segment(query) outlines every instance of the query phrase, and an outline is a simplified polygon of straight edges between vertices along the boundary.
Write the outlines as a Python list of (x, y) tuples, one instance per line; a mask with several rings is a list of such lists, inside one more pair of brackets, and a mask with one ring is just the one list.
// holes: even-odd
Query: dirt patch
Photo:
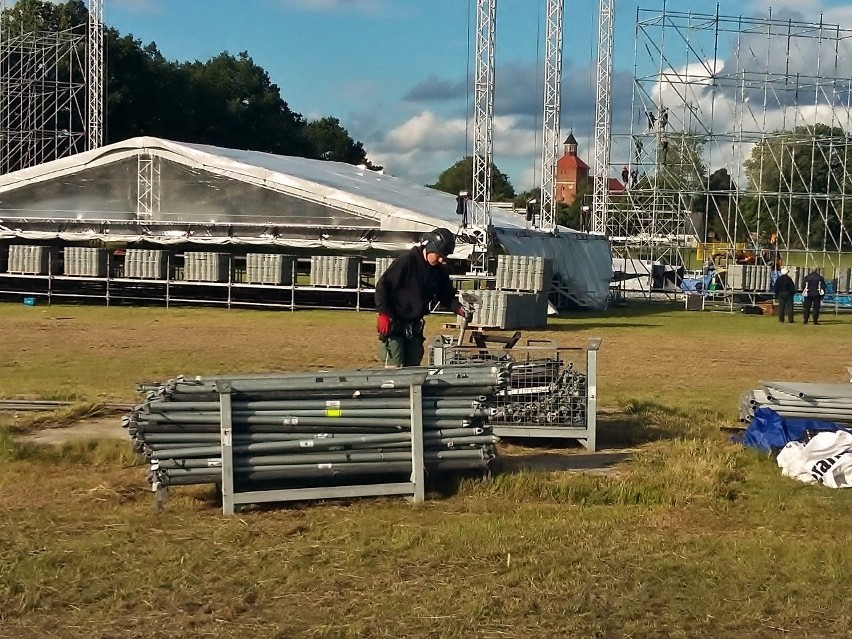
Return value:
[(495, 459), (494, 469), (496, 473), (536, 472), (546, 472), (569, 471), (596, 474), (617, 474), (617, 465), (627, 460), (634, 451), (621, 449), (598, 451), (592, 453), (552, 451), (523, 454), (501, 454)]
[(97, 439), (129, 439), (127, 432), (121, 425), (121, 419), (118, 415), (76, 422), (72, 424), (41, 429), (19, 437), (20, 441), (39, 444), (60, 445), (70, 442), (82, 440)]

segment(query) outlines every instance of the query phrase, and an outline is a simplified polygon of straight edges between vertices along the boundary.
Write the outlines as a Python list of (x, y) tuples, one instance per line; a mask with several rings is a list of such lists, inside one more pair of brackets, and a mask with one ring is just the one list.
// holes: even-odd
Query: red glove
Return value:
[(389, 314), (383, 313), (379, 313), (377, 317), (377, 332), (380, 338), (386, 338), (390, 334), (391, 330), (391, 318)]

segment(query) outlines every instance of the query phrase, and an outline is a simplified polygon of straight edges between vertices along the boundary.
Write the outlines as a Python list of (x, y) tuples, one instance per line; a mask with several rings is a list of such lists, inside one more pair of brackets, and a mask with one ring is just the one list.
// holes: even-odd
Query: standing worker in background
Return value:
[(803, 303), (803, 323), (807, 324), (813, 310), (813, 325), (819, 325), (819, 320), (821, 301), (826, 291), (826, 282), (820, 273), (815, 268), (804, 278)]
[(788, 268), (783, 267), (778, 277), (775, 282), (774, 289), (775, 297), (778, 303), (778, 310), (779, 322), (784, 323), (786, 315), (789, 322), (793, 324), (793, 299), (796, 292), (797, 292), (795, 284), (788, 274)]
[(379, 359), (389, 368), (420, 365), (424, 355), (424, 318), (429, 312), (429, 304), (434, 300), (465, 319), (465, 309), (459, 301), (444, 264), (446, 259), (455, 250), (455, 237), (447, 228), (437, 228), (429, 234), (425, 241), (395, 259), (379, 279), (376, 285), (375, 300), (378, 313), (377, 330), (379, 341)]

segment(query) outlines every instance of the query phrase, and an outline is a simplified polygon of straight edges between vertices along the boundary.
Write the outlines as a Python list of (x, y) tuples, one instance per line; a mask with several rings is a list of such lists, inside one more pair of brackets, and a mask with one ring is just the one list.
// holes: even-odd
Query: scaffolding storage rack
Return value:
[(548, 340), (527, 340), (523, 346), (518, 344), (520, 333), (516, 332), (514, 338), (495, 337), (476, 332), (471, 335), (472, 345), (456, 345), (449, 336), (437, 336), (429, 345), (428, 353), (430, 365), (509, 364), (509, 385), (498, 393), (496, 412), (489, 420), (493, 433), (499, 437), (576, 439), (590, 451), (595, 451), (596, 437), (597, 387), (596, 381), (597, 353), (601, 344), (601, 338), (590, 339), (586, 346), (572, 347), (557, 346)]

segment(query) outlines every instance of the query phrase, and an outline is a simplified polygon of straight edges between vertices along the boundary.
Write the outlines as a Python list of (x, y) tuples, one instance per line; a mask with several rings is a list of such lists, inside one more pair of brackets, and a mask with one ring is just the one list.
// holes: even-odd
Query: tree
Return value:
[(233, 148), (257, 150), (288, 155), (308, 155), (309, 147), (304, 135), (305, 122), (301, 115), (290, 110), (288, 105), (281, 97), (279, 88), (271, 82), (266, 71), (255, 63), (245, 50), (236, 56), (224, 52), (204, 63), (198, 61), (183, 65), (192, 91), (191, 99), (192, 119), (186, 132), (192, 140)]
[(2, 23), (3, 29), (3, 38), (16, 36), (26, 32), (60, 31), (84, 26), (87, 22), (88, 12), (83, 0), (69, 0), (64, 3), (55, 3), (44, 0), (19, 0), (14, 5), (4, 10)]
[(373, 165), (368, 159), (362, 143), (353, 139), (346, 129), (342, 127), (338, 119), (334, 117), (325, 117), (318, 120), (308, 122), (304, 132), (309, 148), (309, 157), (366, 166), (372, 170), (380, 170), (384, 167)]
[[(726, 168), (719, 168), (709, 176), (707, 183), (707, 193), (697, 198), (697, 212), (701, 218), (701, 223), (695, 225), (702, 228), (704, 239), (714, 237), (724, 241), (744, 241), (748, 235), (748, 230), (741, 224), (736, 224), (736, 209), (733, 205), (733, 200), (737, 190), (732, 178)], [(729, 236), (736, 229), (737, 237)]]
[[(470, 191), (472, 187), (473, 165), (473, 156), (466, 156), (440, 174), (436, 183), (428, 186), (457, 196), (461, 191)], [(498, 169), (492, 161), (491, 168), (492, 190), (491, 197), (492, 201), (511, 201), (514, 197), (515, 192), (508, 177)]]
[(784, 231), (789, 245), (820, 245), (839, 250), (850, 245), (852, 230), (851, 211), (844, 211), (846, 193), (852, 188), (852, 156), (849, 139), (842, 128), (819, 123), (814, 125), (798, 126), (792, 131), (778, 131), (762, 140), (753, 148), (749, 158), (744, 164), (750, 190), (757, 191), (755, 203), (748, 209), (750, 225), (756, 230), (758, 223), (769, 227), (766, 232)]

